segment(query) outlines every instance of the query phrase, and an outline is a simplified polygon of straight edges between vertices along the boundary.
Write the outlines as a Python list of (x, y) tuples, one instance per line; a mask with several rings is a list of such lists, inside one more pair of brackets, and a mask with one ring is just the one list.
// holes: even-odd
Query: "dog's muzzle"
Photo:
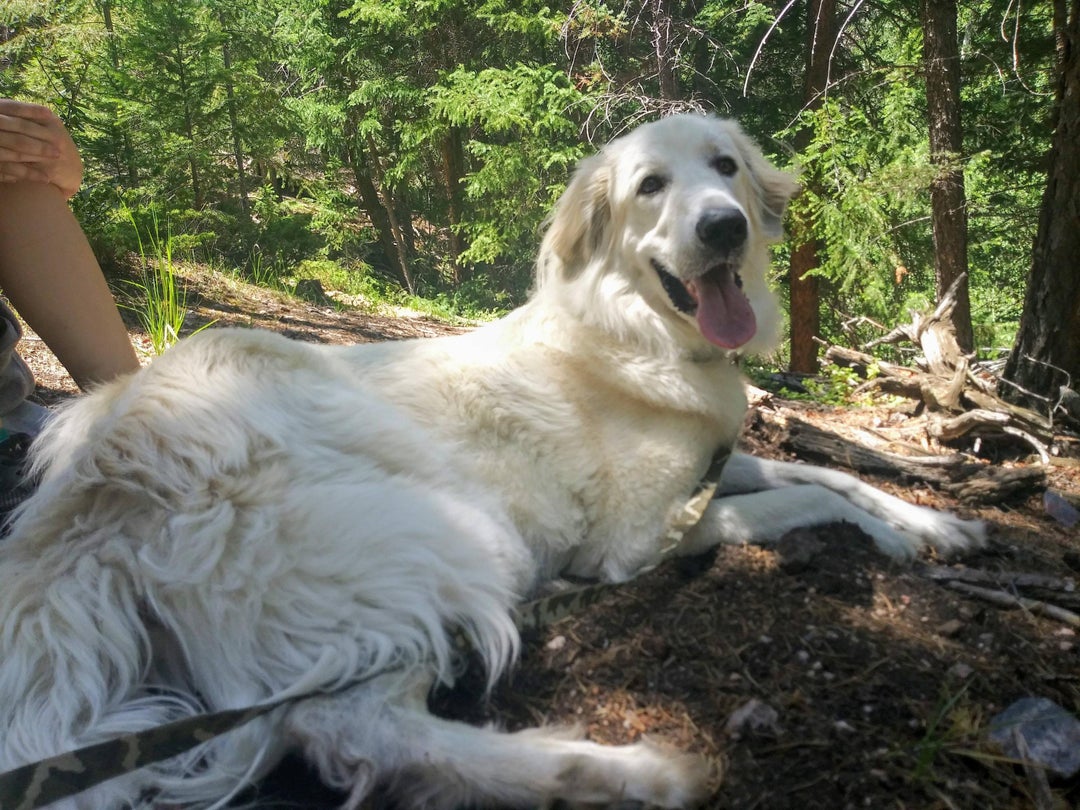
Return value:
[(695, 233), (700, 243), (702, 255), (708, 258), (705, 272), (690, 277), (680, 276), (675, 268), (670, 269), (654, 257), (650, 262), (674, 308), (681, 313), (695, 319), (703, 337), (712, 343), (726, 349), (737, 349), (752, 338), (756, 332), (756, 317), (748, 299), (742, 291), (743, 283), (738, 271), (748, 235), (748, 222), (740, 210), (731, 207), (706, 209), (695, 225)]

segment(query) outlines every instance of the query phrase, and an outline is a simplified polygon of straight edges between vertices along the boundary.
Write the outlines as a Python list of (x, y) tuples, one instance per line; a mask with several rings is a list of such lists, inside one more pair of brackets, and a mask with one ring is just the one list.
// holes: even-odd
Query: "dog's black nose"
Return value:
[(706, 210), (700, 218), (696, 226), (696, 234), (703, 244), (719, 252), (730, 253), (742, 247), (747, 237), (748, 228), (746, 218), (737, 208), (715, 208)]

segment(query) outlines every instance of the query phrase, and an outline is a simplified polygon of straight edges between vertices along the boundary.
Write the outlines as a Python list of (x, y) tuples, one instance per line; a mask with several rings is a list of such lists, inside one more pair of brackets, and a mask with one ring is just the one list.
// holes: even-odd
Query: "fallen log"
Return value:
[(974, 504), (997, 504), (1007, 500), (1027, 497), (1044, 489), (1046, 484), (1046, 473), (1042, 467), (1003, 467), (996, 465), (985, 465), (964, 479), (943, 484), (942, 489), (960, 500)]
[(913, 457), (885, 453), (856, 444), (801, 420), (788, 418), (786, 434), (781, 438), (781, 445), (802, 459), (821, 463), (840, 465), (857, 472), (893, 478), (906, 482), (925, 482), (940, 486), (974, 472), (980, 465), (970, 464), (967, 458), (959, 454)]

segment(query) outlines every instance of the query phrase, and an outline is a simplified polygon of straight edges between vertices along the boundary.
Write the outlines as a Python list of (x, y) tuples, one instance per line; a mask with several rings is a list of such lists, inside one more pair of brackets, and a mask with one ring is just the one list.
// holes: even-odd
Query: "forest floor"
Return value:
[[(729, 546), (706, 560), (663, 565), (573, 616), (529, 636), (516, 671), (485, 699), (477, 673), (470, 673), (452, 693), (435, 696), (434, 707), (447, 715), (514, 728), (539, 724), (577, 724), (591, 739), (614, 744), (649, 738), (712, 757), (724, 775), (708, 807), (739, 809), (845, 810), (849, 808), (990, 809), (1080, 807), (1080, 777), (1064, 781), (1006, 760), (986, 739), (991, 719), (1018, 698), (1037, 695), (1080, 714), (1080, 628), (1021, 609), (1007, 610), (970, 598), (928, 575), (941, 561), (925, 556), (913, 565), (897, 565), (877, 554), (860, 530), (841, 523), (792, 536), (773, 549)], [(373, 314), (359, 309), (319, 306), (215, 276), (200, 277), (193, 284), (191, 328), (209, 322), (265, 327), (304, 341), (346, 343), (444, 334), (467, 329), (404, 313)], [(1064, 584), (1060, 595), (1077, 605), (1073, 583), (1080, 578), (1080, 526), (1068, 529), (1046, 514), (1040, 495), (989, 507), (969, 508), (934, 490), (881, 479), (867, 479), (903, 499), (987, 520), (993, 533), (987, 548), (946, 564), (989, 572), (1041, 574)], [(794, 417), (857, 442), (889, 447), (911, 442), (920, 430), (919, 417), (897, 407), (835, 408), (769, 398), (749, 416), (742, 447), (767, 457), (790, 458), (781, 441), (785, 420)], [(342, 801), (294, 764), (279, 770), (259, 792), (277, 807), (330, 808)], [(41, 401), (51, 404), (75, 394), (75, 387), (46, 347), (31, 334), (19, 348), (36, 373)], [(1074, 496), (1080, 492), (1080, 466), (1065, 464), (1047, 468), (1049, 487)], [(738, 726), (730, 718), (752, 709), (753, 720)], [(132, 327), (133, 340), (145, 348), (146, 337)]]

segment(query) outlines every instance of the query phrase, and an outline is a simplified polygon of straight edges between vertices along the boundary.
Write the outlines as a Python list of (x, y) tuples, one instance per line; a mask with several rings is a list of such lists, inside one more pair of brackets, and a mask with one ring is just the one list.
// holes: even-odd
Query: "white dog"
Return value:
[[(658, 560), (664, 531), (720, 448), (733, 446), (747, 407), (734, 353), (768, 349), (777, 334), (780, 315), (766, 282), (767, 244), (777, 238), (794, 179), (770, 166), (732, 122), (682, 115), (645, 125), (583, 162), (553, 215), (540, 255), (532, 300), (501, 321), (462, 336), (346, 347), (311, 345), (254, 330), (211, 330), (185, 341), (143, 370), (70, 405), (40, 439), (37, 463), (44, 479), (0, 548), (0, 770), (202, 711), (240, 707), (321, 685), (329, 694), (276, 711), (185, 756), (109, 782), (64, 804), (87, 809), (165, 802), (198, 807), (220, 802), (267, 772), (289, 748), (298, 750), (356, 807), (379, 785), (407, 806), (449, 808), (471, 803), (535, 806), (556, 799), (593, 804), (629, 800), (670, 808), (702, 800), (709, 770), (698, 759), (647, 744), (607, 748), (549, 728), (506, 734), (433, 717), (424, 702), (432, 682), (452, 679), (454, 629), (463, 630), (495, 680), (513, 660), (519, 643), (510, 612), (535, 586), (563, 573), (618, 582)], [(909, 505), (838, 473), (735, 455), (725, 469), (722, 490), (680, 550), (694, 553), (721, 542), (763, 542), (803, 524), (845, 519), (856, 522), (890, 555), (909, 558), (923, 543), (949, 550), (982, 541), (984, 526)], [(380, 674), (361, 686), (339, 688), (361, 675)]]

